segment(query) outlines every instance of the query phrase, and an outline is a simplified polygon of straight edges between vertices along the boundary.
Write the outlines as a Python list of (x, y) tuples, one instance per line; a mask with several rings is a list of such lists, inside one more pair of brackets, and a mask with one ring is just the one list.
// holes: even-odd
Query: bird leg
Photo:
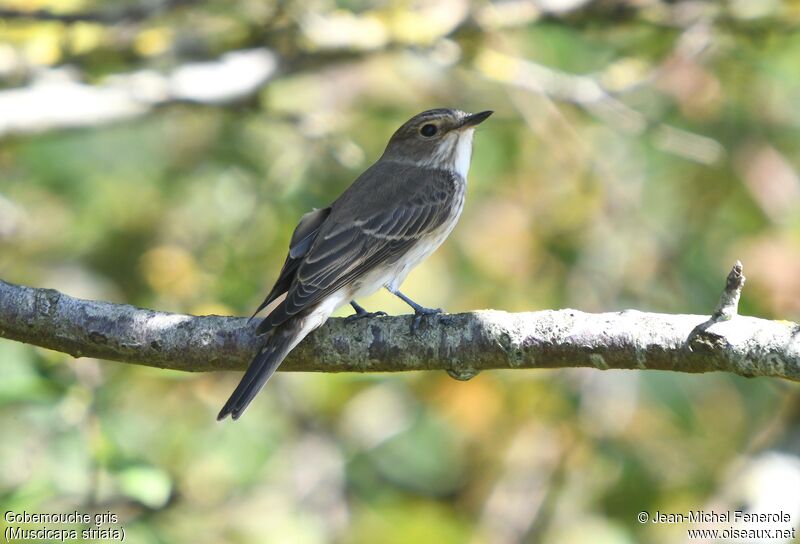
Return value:
[(351, 301), (350, 303), (356, 313), (345, 318), (347, 322), (359, 320), (365, 318), (371, 318), (381, 316), (386, 316), (387, 314), (382, 311), (373, 312), (369, 312), (357, 303), (355, 301)]
[(398, 290), (390, 291), (390, 292), (402, 300), (414, 309), (415, 315), (416, 316), (412, 325), (412, 332), (415, 332), (418, 328), (423, 317), (442, 313), (444, 311), (439, 308), (427, 308), (420, 305), (409, 298)]

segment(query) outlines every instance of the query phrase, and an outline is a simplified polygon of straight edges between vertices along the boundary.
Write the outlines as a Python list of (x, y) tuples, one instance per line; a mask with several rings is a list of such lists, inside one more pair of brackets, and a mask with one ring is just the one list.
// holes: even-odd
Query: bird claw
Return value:
[(366, 318), (371, 318), (383, 316), (387, 316), (387, 313), (382, 311), (377, 311), (375, 312), (369, 312), (357, 313), (346, 317), (344, 321), (348, 323), (357, 321)]
[(436, 309), (420, 307), (422, 308), (415, 309), (415, 316), (411, 326), (411, 332), (416, 333), (420, 326), (423, 318), (426, 317), (443, 313), (443, 310), (440, 308), (434, 308)]

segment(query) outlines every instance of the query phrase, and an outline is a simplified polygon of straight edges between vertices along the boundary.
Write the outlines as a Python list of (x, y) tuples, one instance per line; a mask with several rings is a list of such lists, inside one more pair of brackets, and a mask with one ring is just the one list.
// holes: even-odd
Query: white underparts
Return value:
[(474, 128), (465, 128), (467, 129), (454, 130), (446, 134), (440, 142), (429, 160), (417, 163), (419, 166), (436, 168), (455, 172), (459, 174), (462, 178), (466, 179), (470, 164), (471, 158)]
[(471, 160), (473, 133), (474, 135), (474, 128), (468, 128), (460, 131), (454, 155), (453, 168), (462, 178), (466, 179), (470, 165)]

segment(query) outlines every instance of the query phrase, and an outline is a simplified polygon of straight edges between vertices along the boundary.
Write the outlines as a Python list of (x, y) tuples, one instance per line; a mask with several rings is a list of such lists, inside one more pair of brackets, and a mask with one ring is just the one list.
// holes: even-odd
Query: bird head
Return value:
[(465, 177), (470, 163), (474, 128), (494, 112), (490, 111), (471, 114), (455, 109), (446, 109), (442, 108), (425, 111), (413, 117), (399, 128), (391, 138), (381, 159), (414, 164), (419, 166), (454, 171)]

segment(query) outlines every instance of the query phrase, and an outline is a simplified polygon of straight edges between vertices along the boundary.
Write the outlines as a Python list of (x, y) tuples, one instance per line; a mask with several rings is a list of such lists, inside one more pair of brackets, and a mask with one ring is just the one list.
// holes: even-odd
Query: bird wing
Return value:
[(278, 278), (271, 291), (253, 314), (254, 316), (289, 289), (302, 259), (308, 252), (321, 226), (327, 218), (331, 211), (331, 207), (313, 210), (303, 215), (294, 232), (290, 242), (290, 248)]
[(331, 213), (320, 227), (313, 242), (297, 267), (286, 297), (258, 327), (258, 333), (266, 332), (305, 310), (313, 307), (326, 297), (384, 263), (394, 262), (420, 240), (443, 225), (452, 212), (454, 196), (459, 182), (455, 174), (442, 170), (407, 166), (395, 167), (387, 172), (387, 166), (379, 162), (366, 172), (333, 204)]

